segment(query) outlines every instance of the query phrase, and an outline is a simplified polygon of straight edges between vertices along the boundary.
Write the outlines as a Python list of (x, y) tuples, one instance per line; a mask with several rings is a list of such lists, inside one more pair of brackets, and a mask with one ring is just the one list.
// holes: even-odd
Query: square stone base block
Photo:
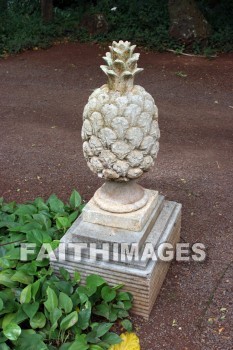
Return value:
[(158, 199), (158, 191), (144, 189), (148, 196), (148, 201), (146, 205), (142, 208), (138, 210), (128, 213), (116, 213), (108, 212), (98, 207), (93, 198), (90, 200), (84, 208), (82, 216), (83, 221), (104, 226), (115, 228), (120, 228), (125, 230), (136, 231), (140, 231), (145, 225), (148, 221), (157, 203)]
[[(169, 201), (165, 201), (163, 196), (159, 196), (154, 206), (154, 209), (141, 231), (132, 231), (108, 227), (105, 225), (94, 224), (83, 221), (82, 215), (78, 218), (64, 236), (62, 240), (64, 244), (66, 255), (64, 260), (51, 260), (51, 265), (58, 274), (59, 268), (64, 267), (72, 274), (76, 271), (81, 272), (83, 282), (88, 274), (100, 274), (111, 285), (124, 284), (123, 290), (133, 293), (134, 299), (132, 313), (142, 316), (148, 320), (151, 311), (164, 280), (170, 264), (158, 258), (154, 259), (147, 257), (142, 259), (147, 244), (152, 244), (155, 252), (155, 256), (157, 256), (158, 250), (162, 243), (170, 243), (174, 246), (179, 241), (181, 224), (181, 204)], [(114, 259), (111, 255), (108, 261), (103, 261), (100, 256), (97, 261), (92, 260), (88, 254), (88, 250), (84, 250), (80, 260), (76, 261), (73, 249), (66, 248), (69, 243), (98, 243), (100, 248), (103, 243), (109, 242), (111, 251), (115, 250), (110, 245), (122, 243), (130, 244), (135, 243), (139, 245), (139, 261), (130, 260), (130, 259), (123, 261)]]

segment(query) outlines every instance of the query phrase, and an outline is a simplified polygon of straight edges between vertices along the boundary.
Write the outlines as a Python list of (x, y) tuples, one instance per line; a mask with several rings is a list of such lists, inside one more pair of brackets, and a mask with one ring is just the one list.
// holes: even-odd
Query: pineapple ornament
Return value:
[[(163, 243), (170, 243), (174, 248), (180, 237), (181, 219), (181, 204), (172, 201), (165, 201), (164, 195), (159, 195), (158, 191), (150, 189), (145, 189), (136, 182), (152, 166), (158, 152), (159, 144), (158, 112), (153, 99), (141, 86), (134, 85), (134, 76), (142, 70), (136, 66), (140, 55), (134, 52), (135, 46), (131, 46), (130, 42), (118, 41), (113, 43), (104, 59), (107, 64), (100, 67), (108, 77), (108, 83), (97, 89), (92, 93), (84, 109), (82, 133), (84, 155), (91, 170), (105, 181), (88, 202), (83, 209), (82, 214), (73, 224), (62, 239), (62, 252), (59, 247), (58, 256), (63, 253), (67, 256), (61, 260), (53, 258), (51, 264), (57, 272), (62, 265), (72, 273), (77, 269), (85, 276), (90, 273), (99, 275), (108, 281), (109, 285), (114, 285), (120, 281), (134, 297), (134, 307), (132, 312), (148, 319), (151, 311), (168, 269), (169, 265), (168, 261), (151, 257), (151, 245), (154, 249), (153, 256), (159, 257), (158, 246), (163, 247)], [(75, 247), (84, 243), (85, 247), (77, 252)]]
[(159, 141), (160, 134), (158, 124), (158, 111), (153, 98), (143, 87), (134, 84), (134, 76), (144, 69), (136, 67), (140, 54), (134, 52), (136, 46), (127, 41), (113, 42), (104, 58), (107, 64), (100, 67), (108, 77), (108, 83), (97, 89), (92, 93), (84, 109), (82, 133), (84, 156), (90, 169), (100, 177), (106, 180), (105, 184), (95, 192), (94, 199), (99, 207), (107, 211), (123, 213), (131, 212), (139, 209), (146, 205), (148, 198), (147, 192), (134, 181), (141, 176), (153, 165), (159, 149)]

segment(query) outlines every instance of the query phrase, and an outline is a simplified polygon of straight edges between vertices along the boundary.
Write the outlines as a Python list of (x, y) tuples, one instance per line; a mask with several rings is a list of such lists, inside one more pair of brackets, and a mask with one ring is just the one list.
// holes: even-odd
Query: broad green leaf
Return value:
[(70, 204), (72, 208), (78, 208), (82, 202), (82, 200), (80, 194), (75, 190), (73, 190), (73, 191), (70, 198)]
[(117, 320), (118, 316), (118, 314), (116, 310), (111, 306), (110, 309), (108, 320), (111, 322), (115, 322)]
[(90, 343), (95, 344), (100, 342), (100, 338), (98, 337), (97, 337), (96, 333), (97, 332), (92, 330), (91, 332), (87, 333), (87, 337), (86, 338), (88, 343)]
[(33, 304), (29, 304), (27, 303), (22, 305), (23, 310), (25, 313), (29, 318), (33, 318), (34, 316), (37, 312), (39, 308), (39, 302), (34, 302)]
[(18, 304), (19, 307), (17, 312), (16, 313), (15, 318), (13, 322), (14, 323), (18, 324), (18, 325), (26, 320), (28, 317), (24, 311), (21, 305)]
[(44, 327), (46, 323), (46, 319), (45, 315), (41, 312), (39, 312), (35, 314), (30, 320), (30, 325), (33, 329), (42, 328)]
[(0, 297), (3, 301), (5, 303), (10, 300), (13, 300), (15, 296), (15, 295), (12, 289), (8, 288), (3, 289), (5, 290), (0, 291)]
[(39, 247), (44, 243), (49, 243), (53, 240), (52, 239), (48, 232), (42, 231), (44, 230), (33, 229), (26, 233), (26, 236), (29, 243), (34, 243), (38, 245)]
[(35, 301), (37, 293), (40, 287), (40, 283), (41, 283), (40, 279), (38, 280), (32, 284), (31, 289), (31, 296), (34, 301)]
[(32, 278), (34, 277), (27, 274), (23, 271), (16, 271), (16, 273), (12, 276), (11, 280), (17, 282), (28, 285), (32, 283), (33, 283), (34, 278)]
[(47, 299), (45, 303), (44, 304), (46, 308), (49, 312), (52, 312), (52, 310), (58, 307), (58, 299), (56, 294), (52, 288), (48, 287), (46, 291), (47, 297)]
[(54, 194), (50, 196), (47, 202), (47, 203), (49, 206), (51, 210), (52, 211), (56, 213), (60, 213), (64, 212), (64, 204), (60, 199), (56, 198), (58, 197)]
[(78, 315), (77, 311), (73, 311), (73, 312), (65, 317), (61, 322), (60, 326), (61, 330), (65, 331), (70, 328), (77, 323), (78, 319)]
[(107, 302), (109, 302), (115, 299), (116, 295), (116, 291), (111, 288), (108, 286), (104, 286), (101, 291), (101, 295), (103, 299)]
[(90, 350), (103, 350), (106, 349), (98, 345), (94, 344), (90, 346), (89, 349)]
[(44, 342), (43, 343), (43, 339), (42, 335), (38, 334), (37, 334), (31, 330), (24, 330), (26, 331), (22, 331), (22, 333), (18, 339), (15, 345), (15, 349), (20, 350), (48, 350), (48, 348)]
[(133, 328), (131, 321), (127, 319), (126, 319), (122, 321), (121, 324), (126, 331), (128, 332), (132, 332)]
[(55, 250), (57, 247), (58, 249), (58, 247), (60, 243), (60, 241), (58, 240), (53, 240), (50, 244), (52, 250)]
[(14, 244), (10, 244), (12, 245), (8, 245), (12, 248), (10, 249), (6, 252), (6, 253), (4, 257), (10, 260), (19, 260), (20, 258), (20, 249), (19, 247), (15, 247)]
[(86, 203), (82, 203), (84, 204), (81, 204), (79, 208), (79, 209), (81, 213), (86, 205)]
[(75, 271), (74, 274), (73, 279), (72, 280), (75, 284), (80, 282), (81, 278), (81, 276), (79, 272)]
[(73, 287), (70, 282), (64, 281), (60, 281), (58, 282), (54, 282), (55, 287), (59, 289), (59, 291), (60, 291), (68, 295), (71, 295), (73, 291)]
[(111, 304), (108, 304), (104, 302), (102, 302), (102, 303), (96, 306), (94, 310), (93, 309), (94, 314), (104, 317), (111, 322), (115, 322), (117, 320), (118, 316), (117, 311), (113, 308)]
[(24, 224), (25, 225), (21, 225), (11, 228), (10, 229), (11, 232), (16, 232), (27, 233), (33, 230), (41, 230), (43, 226), (38, 223), (34, 221), (32, 221), (32, 222)]
[[(42, 267), (49, 266), (49, 261), (48, 259), (44, 259), (40, 261), (41, 260), (38, 260), (34, 261), (37, 267)], [(52, 244), (54, 242), (49, 243), (51, 244), (51, 248), (53, 249)]]
[(71, 345), (71, 343), (69, 342), (67, 343), (65, 343), (60, 346), (62, 347), (59, 347), (59, 350), (69, 350), (69, 348)]
[(68, 350), (85, 350), (89, 349), (89, 345), (82, 344), (81, 345), (79, 341), (75, 341), (69, 346)]
[(124, 302), (122, 301), (117, 301), (117, 303), (112, 305), (114, 306), (113, 307), (116, 309), (124, 309)]
[(119, 292), (117, 296), (117, 300), (124, 301), (132, 300), (132, 295), (131, 297), (130, 293), (124, 292)]
[(63, 309), (67, 314), (71, 312), (73, 308), (73, 303), (70, 297), (64, 293), (62, 292), (60, 292), (59, 297), (59, 308)]
[(118, 310), (117, 312), (117, 316), (120, 320), (121, 319), (128, 317), (129, 315), (128, 311), (124, 310)]
[(54, 308), (50, 314), (49, 318), (52, 324), (53, 324), (59, 320), (59, 319), (62, 315), (62, 311), (60, 309), (56, 308), (55, 309)]
[(124, 285), (125, 284), (117, 284), (119, 285), (114, 285), (116, 286), (112, 287), (113, 290), (117, 290), (122, 288)]
[(39, 213), (33, 215), (33, 219), (40, 224), (41, 224), (43, 229), (48, 230), (51, 226), (51, 221), (45, 214)]
[[(75, 294), (74, 298), (72, 295), (73, 304), (75, 304), (75, 300), (78, 298), (80, 300), (81, 304), (82, 304), (86, 303), (89, 299), (89, 298), (86, 294), (79, 290), (79, 287), (78, 287), (75, 293)], [(77, 293), (77, 297), (76, 295)]]
[(54, 345), (48, 344), (47, 347), (48, 350), (56, 350), (59, 348), (52, 346)]
[(101, 337), (108, 332), (113, 325), (113, 323), (101, 323), (92, 330), (95, 330), (97, 337)]
[(10, 315), (8, 314), (13, 313), (17, 311), (18, 304), (15, 300), (14, 302), (14, 297), (12, 300), (8, 300), (4, 302), (4, 307), (2, 311), (0, 311), (0, 315)]
[(35, 199), (34, 203), (39, 210), (39, 211), (43, 210), (48, 211), (49, 209), (47, 205), (45, 204), (43, 199), (39, 197)]
[(57, 320), (58, 321), (62, 315), (62, 311), (60, 309), (56, 308), (49, 314), (49, 319), (52, 325), (50, 332), (51, 330), (52, 332), (56, 329), (58, 325), (58, 324)]
[(0, 258), (0, 266), (1, 270), (10, 269), (15, 268), (17, 264), (17, 261), (15, 260), (9, 260), (8, 258), (4, 257), (5, 258)]
[(85, 308), (79, 311), (78, 318), (78, 327), (83, 330), (87, 329), (89, 325), (91, 314), (91, 307), (87, 308)]
[(6, 328), (8, 324), (13, 323), (17, 323), (15, 322), (14, 322), (16, 317), (16, 313), (9, 313), (5, 315), (2, 321), (2, 328)]
[(26, 303), (30, 303), (31, 299), (31, 289), (32, 287), (30, 283), (28, 286), (23, 289), (20, 295), (20, 303), (22, 304)]
[(0, 350), (10, 350), (9, 346), (5, 343), (1, 343), (3, 344), (0, 344)]
[(2, 206), (1, 211), (4, 212), (9, 213), (13, 213), (15, 209), (16, 205), (16, 203), (15, 202), (11, 202), (6, 204), (5, 202)]
[(63, 267), (62, 266), (59, 270), (61, 276), (67, 281), (71, 280), (70, 279), (70, 275), (68, 271)]
[(82, 296), (80, 295), (85, 295), (89, 297), (91, 297), (94, 293), (95, 295), (96, 289), (97, 291), (97, 286), (93, 284), (94, 285), (80, 286), (77, 288), (77, 292), (80, 297), (81, 301), (82, 300)]
[(74, 222), (77, 217), (78, 217), (79, 211), (75, 211), (69, 215), (69, 221), (70, 225)]
[(93, 311), (95, 315), (101, 316), (107, 318), (105, 319), (109, 319), (110, 312), (110, 308), (111, 308), (108, 304), (104, 303), (102, 303), (98, 305), (94, 308), (94, 311)]
[(130, 301), (123, 301), (124, 305), (124, 309), (126, 310), (130, 310), (132, 307), (132, 302)]
[(93, 274), (88, 276), (87, 275), (86, 282), (87, 286), (96, 287), (98, 287), (106, 283), (106, 282), (102, 277), (98, 275)]
[(2, 299), (0, 297), (0, 312), (3, 308), (4, 304)]
[(21, 333), (21, 329), (18, 325), (14, 323), (12, 323), (8, 324), (3, 330), (3, 333), (7, 338), (8, 339), (12, 341), (13, 341), (17, 340)]
[(19, 267), (19, 263), (16, 270), (21, 271), (27, 274), (28, 275), (32, 276), (37, 274), (37, 267), (35, 261), (27, 263), (23, 263), (23, 265)]
[(58, 229), (65, 229), (69, 227), (70, 226), (70, 222), (68, 217), (66, 217), (60, 216), (62, 217), (57, 217), (56, 221), (56, 225)]
[(80, 334), (76, 334), (75, 339), (76, 341), (80, 343), (80, 345), (86, 345), (87, 343), (87, 335), (84, 333)]
[(103, 341), (111, 345), (118, 344), (122, 342), (122, 340), (116, 333), (110, 332), (108, 333), (106, 333), (102, 338)]
[(32, 215), (36, 213), (37, 211), (36, 207), (34, 205), (28, 204), (20, 204), (19, 206), (18, 204), (18, 209), (13, 213), (19, 216), (19, 217), (24, 215), (28, 215), (26, 214)]
[(17, 286), (17, 283), (16, 282), (11, 280), (11, 278), (13, 274), (14, 273), (10, 270), (3, 270), (5, 271), (0, 271), (0, 285), (3, 285), (10, 288), (13, 288)]

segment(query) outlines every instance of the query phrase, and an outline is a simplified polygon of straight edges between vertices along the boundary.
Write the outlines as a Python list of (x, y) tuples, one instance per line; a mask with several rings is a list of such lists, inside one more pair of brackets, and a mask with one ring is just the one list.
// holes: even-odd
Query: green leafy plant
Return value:
[[(81, 283), (81, 276), (77, 271), (72, 276), (62, 267), (59, 276), (55, 275), (49, 265), (49, 259), (39, 260), (35, 259), (43, 243), (49, 243), (54, 250), (59, 244), (59, 240), (81, 212), (84, 205), (81, 197), (77, 191), (73, 191), (68, 204), (64, 204), (57, 196), (51, 195), (46, 202), (41, 197), (25, 204), (5, 203), (2, 197), (0, 201), (0, 350), (14, 349), (19, 350), (43, 350), (47, 349), (74, 350), (96, 350), (107, 349), (113, 344), (121, 343), (122, 339), (111, 330), (118, 319), (122, 320), (121, 326), (128, 331), (132, 331), (132, 325), (128, 318), (128, 312), (132, 305), (132, 295), (121, 291), (122, 285), (112, 287), (101, 277), (97, 275), (91, 275), (87, 277), (85, 283)], [(35, 250), (29, 254), (27, 260), (23, 261), (20, 255), (20, 248), (23, 243), (35, 244)]]
[[(121, 0), (98, 0), (94, 6), (92, 1), (80, 0), (71, 1), (67, 0), (60, 0), (54, 1), (54, 18), (52, 22), (48, 24), (42, 22), (40, 8), (40, 2), (36, 0), (31, 1), (27, 0), (13, 0), (8, 2), (7, 8), (0, 12), (0, 55), (4, 56), (8, 53), (15, 53), (27, 49), (36, 48), (46, 48), (55, 41), (64, 39), (85, 42), (91, 41), (106, 42), (114, 40), (131, 40), (136, 44), (155, 49), (159, 51), (172, 49), (178, 54), (188, 51), (197, 54), (203, 54), (207, 57), (212, 57), (216, 51), (221, 51), (230, 52), (233, 48), (233, 27), (232, 23), (233, 9), (232, 1), (224, 0), (220, 2), (203, 0), (197, 0), (197, 4), (204, 15), (212, 27), (212, 33), (207, 41), (198, 40), (186, 45), (178, 40), (173, 39), (169, 34), (170, 20), (168, 10), (168, 0), (164, 1), (160, 0), (133, 0), (129, 1)], [(109, 31), (106, 33), (90, 35), (85, 29), (81, 27), (83, 14), (92, 14), (103, 13), (109, 25)]]

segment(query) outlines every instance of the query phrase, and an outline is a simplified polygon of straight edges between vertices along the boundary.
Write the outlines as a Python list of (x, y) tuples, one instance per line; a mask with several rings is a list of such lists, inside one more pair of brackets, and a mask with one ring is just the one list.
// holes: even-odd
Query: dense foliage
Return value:
[[(0, 0), (0, 55), (4, 56), (8, 53), (15, 53), (27, 48), (47, 47), (56, 40), (66, 37), (69, 40), (87, 41), (92, 40), (108, 42), (114, 40), (126, 39), (145, 46), (159, 50), (174, 49), (180, 52), (186, 49), (182, 44), (176, 41), (169, 36), (169, 19), (167, 1), (159, 0), (134, 0), (130, 1), (120, 0), (102, 0), (96, 1), (72, 0), (54, 0), (54, 18), (52, 22), (48, 24), (43, 23), (41, 17), (39, 0), (22, 0), (24, 1), (14, 0), (10, 1)], [(197, 0), (198, 4), (201, 10), (213, 28), (212, 34), (209, 40), (203, 48), (203, 43), (195, 42), (188, 48), (195, 53), (204, 53), (208, 54), (214, 51), (232, 51), (233, 45), (233, 2), (226, 0), (217, 1), (213, 0)], [(110, 28), (109, 33), (95, 36), (91, 36), (79, 26), (84, 13), (103, 13), (107, 20)], [(6, 1), (9, 5), (5, 8)]]
[[(80, 195), (73, 190), (69, 204), (65, 204), (53, 194), (46, 202), (40, 198), (27, 204), (5, 203), (1, 197), (0, 202), (0, 350), (43, 350), (47, 349), (74, 350), (100, 350), (108, 349), (113, 344), (121, 343), (122, 339), (111, 330), (117, 320), (121, 319), (121, 326), (128, 331), (132, 330), (131, 322), (127, 319), (128, 311), (132, 305), (132, 295), (121, 291), (121, 285), (110, 287), (102, 277), (95, 275), (88, 276), (84, 285), (80, 285), (80, 276), (77, 271), (72, 277), (64, 268), (60, 268), (60, 277), (56, 276), (50, 267), (48, 259), (38, 260), (36, 259), (43, 243), (49, 243), (54, 250), (59, 244), (59, 239), (80, 213), (83, 205)], [(35, 253), (28, 255), (29, 259), (23, 262), (20, 258), (20, 248), (23, 243), (36, 243)]]
[[(86, 0), (54, 0), (54, 20), (48, 24), (44, 24), (41, 17), (39, 0), (25, 0), (21, 1), (17, 0), (8, 1), (8, 8), (4, 10), (0, 11), (0, 54), (3, 55), (8, 52), (12, 53), (25, 49), (37, 47), (46, 47), (52, 43), (55, 39), (65, 37), (69, 40), (87, 41), (92, 40), (103, 41), (108, 42), (114, 40), (126, 39), (145, 46), (159, 50), (174, 49), (180, 52), (186, 48), (180, 43), (171, 38), (168, 31), (169, 27), (168, 0), (133, 0), (129, 1), (121, 0), (100, 0), (96, 1)], [(217, 1), (213, 0), (197, 0), (199, 7), (213, 28), (212, 34), (209, 40), (203, 48), (203, 43), (195, 42), (188, 48), (196, 53), (215, 51), (232, 51), (233, 45), (233, 2), (226, 0)], [(108, 21), (110, 31), (106, 34), (91, 36), (84, 30), (79, 25), (84, 13), (103, 13)], [(0, 9), (1, 3), (6, 3), (6, 0), (0, 0)]]

